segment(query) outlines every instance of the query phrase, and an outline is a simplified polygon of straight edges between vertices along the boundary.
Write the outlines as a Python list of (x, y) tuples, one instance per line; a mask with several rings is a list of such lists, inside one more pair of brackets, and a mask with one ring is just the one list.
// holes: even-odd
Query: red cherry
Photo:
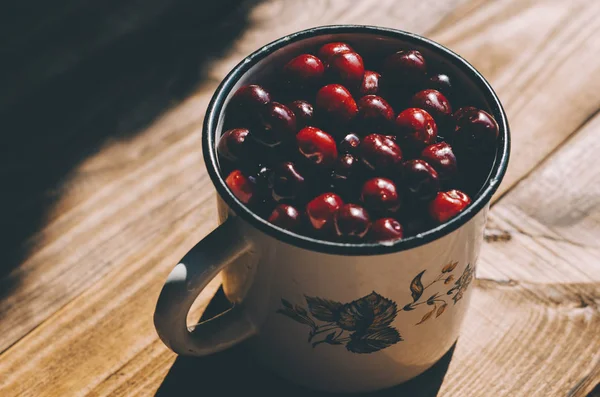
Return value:
[(366, 95), (361, 98), (358, 103), (359, 114), (357, 118), (363, 129), (373, 131), (389, 130), (395, 116), (392, 108), (386, 100), (376, 95)]
[(456, 123), (456, 127), (452, 136), (457, 146), (460, 146), (460, 148), (476, 152), (485, 152), (493, 150), (495, 147), (499, 132), (498, 124), (490, 114), (482, 110), (472, 107), (464, 107), (455, 111), (454, 118)]
[(437, 127), (435, 122), (429, 113), (422, 109), (414, 108), (408, 108), (400, 113), (396, 119), (397, 135), (414, 148), (421, 150), (426, 146), (435, 143), (437, 135)]
[(402, 225), (398, 221), (393, 218), (380, 218), (373, 222), (369, 234), (369, 239), (373, 241), (388, 241), (397, 240), (403, 238), (404, 234)]
[(383, 76), (391, 80), (396, 83), (413, 86), (420, 84), (425, 79), (427, 69), (425, 59), (419, 51), (413, 50), (408, 51), (402, 50), (389, 56), (385, 61), (383, 67)]
[(301, 154), (313, 164), (326, 167), (332, 166), (338, 155), (336, 142), (329, 134), (315, 127), (308, 126), (300, 130), (296, 136), (297, 145)]
[(296, 132), (296, 116), (289, 108), (282, 104), (277, 102), (272, 102), (266, 106), (261, 115), (262, 130), (257, 130), (254, 136), (258, 141), (268, 146), (276, 146), (283, 142), (288, 142), (293, 139)]
[(348, 133), (339, 144), (339, 151), (343, 153), (347, 153), (356, 154), (358, 150), (361, 141), (357, 134), (352, 133)]
[(325, 71), (325, 67), (320, 59), (310, 54), (301, 54), (288, 62), (284, 67), (284, 74), (286, 79), (293, 84), (297, 84), (303, 86), (311, 86), (316, 84), (321, 81)]
[(358, 87), (362, 81), (365, 70), (363, 61), (361, 56), (354, 52), (345, 52), (343, 53), (339, 53), (331, 57), (328, 66), (328, 73), (335, 80), (352, 87)]
[(391, 180), (384, 178), (377, 177), (367, 180), (364, 184), (361, 190), (361, 200), (367, 208), (376, 213), (395, 212), (400, 208), (400, 198), (395, 184)]
[(333, 217), (336, 212), (344, 203), (340, 196), (334, 193), (325, 193), (318, 196), (309, 202), (306, 207), (306, 214), (313, 228), (317, 230), (323, 230), (328, 229), (333, 226)]
[(249, 157), (248, 147), (249, 141), (248, 137), (249, 133), (249, 130), (244, 128), (236, 128), (227, 131), (220, 137), (217, 149), (218, 154), (224, 158), (233, 162), (236, 162), (242, 159)]
[(298, 230), (301, 225), (301, 215), (297, 209), (290, 205), (286, 204), (278, 204), (272, 212), (268, 219), (269, 222), (277, 226), (287, 230), (294, 231)]
[(387, 174), (391, 174), (398, 170), (403, 158), (401, 149), (393, 140), (383, 135), (377, 134), (370, 134), (363, 138), (359, 148), (359, 152), (361, 160), (369, 169)]
[(232, 97), (227, 109), (236, 117), (241, 118), (246, 118), (253, 117), (261, 112), (265, 106), (271, 102), (271, 94), (262, 87), (258, 85), (247, 85), (239, 88)]
[(440, 189), (439, 176), (433, 167), (423, 160), (416, 159), (403, 162), (403, 183), (405, 188), (411, 196), (418, 200), (427, 200), (433, 198)]
[(358, 159), (348, 152), (338, 157), (334, 169), (331, 174), (331, 186), (334, 191), (346, 198), (354, 198), (356, 189), (355, 185), (358, 163)]
[(455, 189), (444, 192), (439, 192), (429, 206), (429, 213), (432, 219), (438, 223), (443, 223), (458, 215), (462, 211), (472, 202), (470, 198), (467, 194)]
[(302, 100), (297, 100), (288, 104), (287, 107), (292, 110), (296, 117), (297, 127), (302, 128), (308, 125), (310, 125), (313, 117), (313, 106), (309, 102)]
[(273, 199), (278, 202), (282, 200), (293, 200), (299, 198), (304, 193), (305, 185), (305, 178), (297, 169), (294, 163), (290, 162), (284, 162), (279, 164), (274, 168), (272, 178), (272, 184), (273, 188), (272, 193)]
[(429, 163), (437, 172), (441, 180), (447, 181), (453, 178), (457, 173), (457, 161), (451, 146), (447, 143), (443, 142), (427, 146), (421, 153), (421, 158)]
[(410, 101), (410, 106), (414, 108), (420, 108), (428, 112), (434, 119), (437, 125), (444, 125), (448, 122), (452, 115), (452, 108), (447, 98), (439, 91), (432, 89), (426, 89), (415, 94)]
[(334, 55), (351, 52), (355, 52), (348, 44), (341, 42), (331, 42), (333, 43), (328, 43), (324, 45), (319, 49), (317, 54), (320, 59), (325, 63), (329, 63), (331, 59)]
[(358, 107), (350, 92), (344, 87), (338, 84), (331, 84), (323, 87), (317, 92), (316, 103), (317, 111), (322, 114), (324, 118), (332, 118), (331, 123), (339, 123), (346, 124), (353, 120), (358, 112)]
[(251, 202), (255, 195), (255, 187), (253, 183), (239, 170), (235, 170), (230, 173), (226, 179), (226, 183), (229, 188), (236, 198), (242, 202), (242, 203), (247, 204)]
[(373, 95), (378, 94), (379, 90), (379, 81), (381, 77), (379, 73), (372, 71), (364, 71), (363, 79), (359, 88), (359, 93), (364, 96), (365, 95)]
[(334, 222), (336, 234), (343, 239), (362, 239), (367, 233), (371, 225), (369, 214), (363, 207), (353, 204), (345, 204), (339, 208), (339, 209), (334, 215)]
[(451, 95), (452, 91), (452, 86), (451, 81), (449, 76), (445, 74), (437, 74), (430, 77), (428, 83), (428, 87), (439, 91), (446, 96)]

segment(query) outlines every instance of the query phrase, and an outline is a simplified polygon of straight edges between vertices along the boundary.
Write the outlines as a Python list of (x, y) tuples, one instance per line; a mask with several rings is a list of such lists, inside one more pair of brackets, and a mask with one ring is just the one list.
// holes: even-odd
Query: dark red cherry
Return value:
[(405, 161), (403, 164), (403, 185), (410, 196), (417, 200), (428, 200), (434, 197), (440, 188), (439, 176), (433, 167), (423, 160), (417, 159)]
[(247, 85), (239, 88), (232, 97), (228, 107), (228, 112), (233, 119), (240, 120), (255, 119), (263, 110), (265, 106), (271, 102), (271, 94), (259, 85)]
[(312, 227), (316, 230), (321, 231), (329, 229), (333, 232), (333, 218), (338, 209), (344, 204), (340, 196), (334, 193), (324, 193), (311, 200), (306, 206), (306, 213)]
[(356, 191), (357, 187), (355, 186), (359, 163), (356, 157), (349, 153), (346, 153), (339, 156), (331, 173), (331, 186), (336, 193), (347, 199), (352, 199), (357, 197)]
[(359, 156), (363, 162), (369, 169), (386, 174), (391, 174), (399, 170), (403, 158), (401, 149), (393, 140), (383, 135), (377, 134), (370, 134), (363, 138), (359, 148)]
[(228, 175), (226, 179), (226, 183), (229, 188), (236, 198), (242, 202), (242, 203), (247, 204), (251, 202), (255, 196), (255, 186), (248, 177), (247, 177), (239, 170), (234, 170)]
[(374, 95), (378, 94), (379, 90), (379, 81), (381, 77), (379, 73), (372, 71), (365, 71), (363, 77), (361, 84), (359, 88), (359, 94), (363, 96), (366, 95)]
[(454, 112), (454, 118), (456, 125), (455, 131), (451, 135), (454, 142), (461, 150), (467, 150), (480, 153), (491, 151), (495, 149), (499, 131), (498, 124), (490, 114), (474, 107), (464, 107)]
[(343, 239), (352, 239), (350, 240), (362, 239), (367, 233), (371, 225), (369, 214), (363, 207), (353, 204), (345, 204), (339, 208), (337, 212), (334, 215), (334, 223), (336, 234)]
[(427, 70), (425, 59), (419, 51), (413, 50), (401, 50), (389, 56), (385, 61), (383, 67), (383, 76), (392, 81), (403, 85), (414, 86), (421, 84), (424, 79), (425, 79)]
[(311, 124), (313, 117), (313, 106), (309, 102), (302, 100), (295, 100), (286, 106), (295, 114), (297, 126), (299, 129)]
[(370, 131), (389, 131), (395, 115), (393, 109), (385, 99), (375, 95), (366, 95), (361, 98), (358, 103), (358, 107), (359, 111), (357, 119), (363, 130)]
[(341, 42), (331, 42), (333, 43), (328, 43), (324, 45), (319, 49), (317, 54), (320, 59), (326, 64), (330, 62), (331, 58), (335, 55), (344, 53), (355, 52), (348, 44)]
[(236, 162), (242, 159), (248, 158), (250, 153), (248, 149), (249, 143), (248, 134), (249, 136), (249, 130), (245, 128), (236, 128), (227, 131), (220, 137), (217, 149), (218, 154), (224, 158), (233, 162)]
[(284, 75), (286, 80), (291, 83), (302, 86), (313, 86), (321, 81), (325, 71), (324, 65), (320, 59), (310, 54), (301, 54), (288, 62), (284, 67)]
[(362, 81), (365, 70), (363, 60), (361, 56), (355, 52), (344, 52), (332, 56), (329, 61), (327, 67), (327, 71), (334, 81), (338, 81), (350, 87), (358, 87)]
[(410, 106), (414, 108), (419, 108), (428, 112), (433, 118), (438, 126), (446, 125), (452, 116), (452, 108), (447, 98), (439, 91), (432, 89), (426, 89), (415, 94), (410, 101)]
[(377, 177), (367, 180), (363, 185), (361, 191), (361, 200), (367, 208), (375, 213), (395, 212), (399, 209), (401, 204), (399, 194), (395, 185), (391, 180), (384, 178)]
[(294, 231), (298, 230), (302, 224), (302, 220), (300, 212), (294, 207), (290, 205), (286, 204), (278, 204), (272, 212), (268, 219), (269, 222), (277, 226), (287, 230)]
[(323, 87), (318, 91), (316, 99), (316, 108), (318, 113), (324, 118), (331, 118), (330, 123), (336, 123), (347, 124), (355, 118), (358, 112), (358, 108), (356, 103), (350, 92), (344, 87), (338, 84), (331, 84)]
[(359, 146), (361, 141), (358, 135), (352, 133), (348, 133), (342, 140), (339, 144), (339, 152), (343, 153), (347, 153), (356, 154), (358, 151)]
[(427, 83), (428, 87), (439, 91), (448, 97), (452, 94), (452, 86), (451, 81), (449, 76), (445, 74), (437, 74), (430, 77)]
[(376, 220), (372, 223), (371, 228), (369, 234), (369, 239), (372, 241), (388, 241), (397, 240), (403, 238), (404, 234), (402, 225), (398, 221), (393, 218), (381, 218)]
[(327, 167), (332, 166), (337, 158), (338, 154), (336, 142), (329, 134), (315, 127), (308, 126), (299, 131), (296, 137), (298, 148), (301, 154), (312, 164)]
[(431, 202), (429, 206), (429, 214), (434, 221), (440, 224), (446, 222), (456, 216), (466, 208), (471, 202), (470, 198), (467, 194), (455, 189), (449, 191), (437, 193), (436, 197)]
[(443, 142), (428, 146), (422, 151), (420, 157), (431, 165), (437, 172), (441, 180), (446, 181), (451, 180), (457, 173), (457, 161), (451, 146), (447, 143)]
[(305, 178), (298, 170), (295, 164), (291, 162), (284, 162), (279, 164), (274, 168), (272, 176), (272, 195), (274, 200), (278, 202), (282, 200), (294, 200), (302, 196), (306, 187)]
[(268, 146), (276, 146), (284, 142), (293, 141), (296, 131), (296, 115), (286, 106), (277, 102), (271, 102), (266, 106), (261, 115), (261, 123), (262, 129), (257, 129), (254, 135), (255, 139)]
[(426, 146), (435, 143), (437, 135), (437, 127), (435, 122), (429, 113), (422, 109), (416, 108), (408, 108), (400, 113), (396, 118), (397, 136), (412, 147), (421, 150)]

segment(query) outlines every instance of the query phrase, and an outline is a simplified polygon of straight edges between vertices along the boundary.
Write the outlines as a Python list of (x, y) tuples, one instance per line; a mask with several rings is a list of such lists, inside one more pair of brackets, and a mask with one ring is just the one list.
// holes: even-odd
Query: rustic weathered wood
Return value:
[[(262, 380), (283, 395), (305, 395), (301, 391), (254, 370), (240, 350), (206, 360), (178, 359), (157, 339), (150, 319), (156, 296), (172, 264), (215, 226), (213, 192), (202, 164), (199, 146), (201, 121), (204, 108), (219, 79), (249, 51), (284, 34), (310, 26), (333, 23), (361, 23), (385, 25), (423, 33), (451, 47), (475, 64), (494, 85), (509, 113), (514, 140), (511, 166), (502, 193), (522, 181), (491, 210), (490, 229), (511, 235), (511, 240), (486, 243), (477, 272), (480, 277), (465, 328), (447, 370), (443, 366), (423, 382), (395, 389), (414, 395), (432, 395), (422, 384), (441, 383), (440, 395), (531, 395), (584, 396), (600, 382), (600, 283), (599, 246), (594, 237), (600, 233), (596, 158), (599, 117), (586, 122), (600, 108), (599, 53), (600, 4), (582, 1), (497, 1), (444, 2), (446, 8), (433, 10), (427, 2), (417, 1), (350, 2), (315, 2), (309, 8), (300, 2), (280, 1), (250, 3), (249, 25), (226, 56), (215, 61), (194, 94), (130, 138), (108, 141), (98, 153), (82, 160), (53, 194), (58, 198), (39, 232), (34, 236), (26, 260), (2, 282), (13, 287), (0, 305), (0, 375), (0, 395), (152, 395), (164, 383), (161, 394), (169, 396), (176, 378), (191, 390), (205, 387), (244, 392), (248, 384), (221, 385), (220, 372), (237, 359), (241, 379), (258, 388)], [(99, 108), (70, 128), (81, 135), (111, 111), (109, 104), (122, 87), (116, 85), (104, 91)], [(163, 93), (160, 86), (122, 115), (121, 131), (132, 127), (126, 123), (161, 101)], [(219, 285), (217, 279), (199, 304), (201, 310)], [(157, 68), (150, 68), (134, 83), (139, 84), (152, 77)], [(584, 128), (559, 149), (555, 149), (584, 124)], [(256, 376), (254, 381), (244, 371)]]

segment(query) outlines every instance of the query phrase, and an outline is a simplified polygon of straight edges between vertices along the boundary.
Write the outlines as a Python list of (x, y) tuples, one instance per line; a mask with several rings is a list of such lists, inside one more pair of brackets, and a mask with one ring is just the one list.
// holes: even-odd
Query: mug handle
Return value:
[(194, 301), (204, 289), (226, 266), (252, 250), (253, 244), (240, 233), (242, 226), (237, 217), (231, 215), (227, 220), (209, 234), (189, 251), (171, 271), (162, 289), (157, 302), (154, 315), (154, 324), (160, 338), (170, 349), (179, 354), (185, 355), (204, 356), (224, 350), (256, 334), (256, 329), (246, 317), (241, 306), (235, 306), (213, 318), (199, 323), (191, 330), (187, 325), (187, 315)]

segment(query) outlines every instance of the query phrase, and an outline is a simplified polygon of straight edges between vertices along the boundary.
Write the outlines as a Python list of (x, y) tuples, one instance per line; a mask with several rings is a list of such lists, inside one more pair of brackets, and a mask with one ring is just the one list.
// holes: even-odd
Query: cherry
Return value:
[(343, 153), (347, 153), (356, 154), (358, 151), (358, 149), (361, 141), (357, 134), (352, 133), (348, 133), (342, 140), (339, 144), (339, 151)]
[(258, 85), (247, 85), (239, 88), (232, 97), (227, 110), (233, 115), (233, 119), (242, 122), (249, 120), (253, 120), (257, 115), (261, 113), (265, 106), (271, 102), (271, 94), (262, 87)]
[(420, 52), (415, 50), (401, 50), (389, 56), (385, 61), (383, 67), (383, 75), (395, 82), (403, 85), (414, 86), (418, 85), (423, 81), (426, 76), (426, 63), (424, 58)]
[(363, 78), (358, 91), (360, 95), (373, 95), (378, 94), (379, 90), (379, 81), (381, 77), (379, 73), (372, 71), (365, 71), (363, 77)]
[(348, 86), (355, 87), (359, 86), (362, 81), (365, 70), (363, 60), (361, 56), (355, 52), (344, 52), (333, 55), (328, 62), (328, 73), (334, 81), (338, 81)]
[(403, 158), (401, 148), (391, 139), (383, 135), (377, 134), (370, 134), (363, 138), (359, 148), (359, 152), (361, 160), (369, 169), (384, 173), (392, 173), (397, 170), (398, 170)]
[(451, 95), (452, 91), (452, 86), (451, 81), (449, 76), (445, 74), (437, 74), (430, 77), (428, 81), (428, 87), (439, 91), (446, 96)]
[(331, 186), (333, 190), (341, 195), (345, 198), (354, 198), (355, 194), (356, 186), (354, 186), (359, 163), (356, 157), (349, 153), (345, 153), (338, 157), (334, 169), (331, 174)]
[(403, 165), (403, 179), (404, 187), (412, 197), (418, 200), (428, 200), (434, 197), (440, 188), (439, 177), (434, 168), (425, 161), (418, 159), (405, 161)]
[(250, 141), (248, 138), (249, 130), (244, 128), (237, 128), (226, 131), (219, 140), (217, 148), (218, 154), (224, 158), (233, 162), (239, 161), (248, 157), (248, 145)]
[(455, 189), (444, 192), (439, 192), (430, 204), (429, 207), (429, 213), (432, 219), (438, 223), (443, 223), (458, 215), (462, 211), (472, 202), (470, 198), (467, 194)]
[(263, 164), (259, 164), (256, 169), (256, 172), (250, 178), (256, 186), (257, 190), (261, 192), (261, 196), (266, 196), (265, 193), (272, 189), (272, 178), (273, 170), (268, 166)]
[(396, 124), (398, 137), (403, 139), (407, 143), (416, 149), (421, 150), (426, 146), (435, 143), (437, 135), (437, 127), (435, 121), (427, 111), (417, 108), (408, 108), (400, 113), (396, 119)]
[(361, 200), (365, 205), (368, 208), (374, 212), (396, 212), (400, 207), (400, 198), (395, 184), (389, 179), (379, 177), (375, 177), (366, 181), (363, 185), (361, 191)]
[(297, 133), (296, 139), (300, 153), (313, 164), (326, 167), (332, 166), (338, 155), (337, 146), (335, 140), (328, 134), (318, 128), (309, 126), (304, 128)]
[(318, 51), (317, 55), (324, 63), (328, 64), (333, 56), (339, 54), (353, 52), (355, 51), (347, 44), (342, 42), (331, 42), (333, 43), (328, 43), (322, 46)]
[(364, 208), (355, 204), (343, 204), (334, 215), (334, 223), (336, 234), (340, 237), (346, 239), (362, 239), (367, 233), (371, 225), (369, 214)]
[(490, 114), (474, 107), (464, 107), (454, 112), (454, 117), (456, 124), (456, 128), (452, 135), (453, 140), (461, 149), (479, 153), (483, 152), (494, 151), (499, 132), (498, 124)]
[(366, 95), (361, 98), (358, 103), (359, 114), (357, 118), (363, 129), (368, 130), (374, 130), (378, 131), (385, 130), (390, 130), (390, 126), (393, 122), (395, 114), (392, 108), (387, 101), (379, 96), (373, 95)]
[(447, 143), (443, 142), (428, 146), (422, 151), (420, 157), (431, 165), (437, 172), (441, 180), (446, 181), (451, 180), (457, 173), (457, 161), (451, 146)]
[(237, 199), (241, 201), (242, 203), (247, 204), (254, 200), (255, 192), (255, 186), (250, 179), (245, 176), (240, 170), (233, 170), (227, 177), (225, 181), (227, 185)]
[(284, 75), (287, 81), (294, 85), (298, 85), (302, 87), (313, 86), (321, 81), (325, 71), (324, 65), (320, 59), (310, 54), (301, 54), (288, 62), (284, 67)]
[(294, 231), (298, 230), (302, 222), (301, 215), (298, 210), (294, 207), (290, 205), (286, 204), (278, 204), (272, 212), (268, 218), (269, 222), (277, 226), (287, 230)]
[(403, 228), (401, 224), (397, 220), (393, 218), (381, 218), (376, 220), (372, 223), (371, 228), (369, 234), (369, 239), (373, 241), (389, 241), (396, 240), (400, 239), (404, 237)]
[(315, 230), (322, 231), (328, 231), (329, 228), (333, 229), (333, 217), (336, 212), (344, 203), (340, 196), (334, 193), (325, 193), (316, 197), (306, 205), (306, 213), (311, 225)]
[(447, 98), (439, 91), (432, 89), (426, 89), (415, 94), (410, 101), (410, 106), (414, 108), (420, 108), (428, 112), (433, 118), (438, 126), (446, 125), (452, 116), (452, 108)]
[(274, 200), (278, 202), (284, 200), (291, 200), (298, 199), (304, 193), (305, 185), (305, 178), (298, 170), (295, 164), (291, 162), (284, 162), (279, 164), (274, 168), (272, 178), (272, 195)]
[(309, 102), (302, 100), (296, 100), (286, 105), (295, 114), (297, 126), (298, 128), (302, 128), (308, 125), (310, 125), (313, 117), (313, 106)]
[(324, 117), (328, 117), (332, 119), (331, 122), (336, 123), (346, 124), (354, 119), (358, 112), (358, 107), (350, 92), (343, 86), (338, 84), (331, 84), (323, 87), (317, 92), (316, 103), (317, 111), (323, 114)]
[(262, 130), (257, 130), (254, 136), (256, 140), (265, 145), (270, 146), (276, 146), (284, 142), (292, 140), (296, 132), (296, 115), (286, 106), (277, 102), (271, 102), (266, 106), (261, 115)]

